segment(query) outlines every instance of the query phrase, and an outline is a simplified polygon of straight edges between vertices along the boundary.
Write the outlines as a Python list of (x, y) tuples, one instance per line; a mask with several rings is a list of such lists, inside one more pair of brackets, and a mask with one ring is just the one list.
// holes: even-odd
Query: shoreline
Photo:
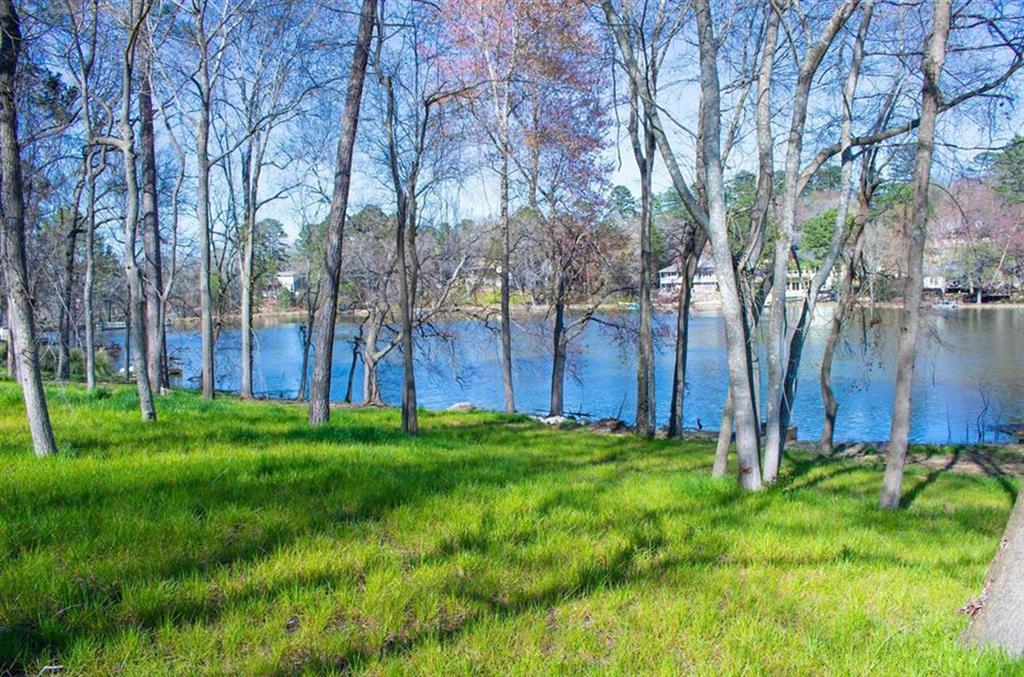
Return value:
[[(633, 426), (615, 417), (585, 417), (574, 415), (555, 417), (523, 411), (518, 411), (510, 415), (524, 417), (546, 426), (571, 430), (590, 431), (602, 434), (633, 435)], [(920, 453), (929, 449), (952, 449), (969, 452), (997, 449), (1021, 454), (1024, 465), (1024, 442), (1010, 440), (1004, 441), (966, 442), (911, 442), (907, 447)], [(834, 444), (837, 450), (832, 456), (840, 455), (841, 451), (853, 448), (860, 450), (874, 450), (883, 456), (889, 444), (889, 440), (836, 440)], [(420, 411), (432, 414), (477, 413), (505, 415), (503, 411), (480, 407), (469, 402), (459, 402), (440, 409), (420, 407)], [(684, 429), (682, 435), (675, 441), (717, 441), (719, 431), (707, 429)], [(330, 409), (373, 409), (397, 411), (400, 407), (388, 404), (380, 405), (338, 401), (329, 402)], [(258, 395), (247, 401), (302, 406), (307, 406), (309, 401), (270, 395)], [(827, 456), (819, 451), (818, 442), (806, 439), (786, 441), (786, 449), (802, 451)], [(667, 426), (656, 429), (655, 439), (666, 441), (673, 439), (667, 436)], [(217, 395), (242, 401), (237, 392), (217, 389)], [(169, 390), (197, 394), (197, 389), (178, 386)], [(131, 385), (123, 382), (107, 382), (100, 385), (122, 386)]]
[[(305, 319), (306, 311), (302, 309), (283, 310), (253, 313), (253, 326), (264, 326), (285, 321), (297, 321)], [(990, 310), (1024, 310), (1024, 302), (1008, 302), (1010, 303), (960, 304), (957, 308), (941, 311), (945, 315), (967, 311)], [(499, 311), (499, 305), (463, 305), (445, 313), (444, 317), (472, 317), (478, 315), (496, 315)], [(549, 312), (549, 307), (544, 305), (516, 305), (511, 308), (512, 316), (538, 316)], [(636, 311), (630, 307), (636, 302), (620, 302), (598, 306), (598, 311), (610, 313), (631, 313)], [(172, 317), (167, 321), (174, 327), (192, 327), (199, 324), (200, 316)], [(721, 311), (720, 303), (705, 303), (691, 304), (691, 312), (702, 313), (715, 313)], [(892, 310), (902, 309), (902, 303), (894, 301), (871, 302), (863, 301), (864, 307)], [(344, 309), (337, 312), (338, 320), (366, 317), (368, 311), (364, 309)], [(667, 312), (676, 311), (675, 301), (653, 301), (655, 310)], [(240, 316), (233, 314), (220, 317), (223, 325), (234, 327), (240, 324)], [(836, 301), (819, 301), (815, 308), (835, 308)], [(589, 306), (569, 305), (567, 311), (589, 310)], [(932, 304), (923, 304), (922, 308), (930, 308)]]

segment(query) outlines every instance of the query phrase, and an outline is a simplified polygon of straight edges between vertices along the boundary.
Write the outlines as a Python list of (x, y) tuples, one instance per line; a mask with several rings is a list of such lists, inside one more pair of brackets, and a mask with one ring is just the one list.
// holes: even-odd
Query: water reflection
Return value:
[[(1022, 420), (1024, 407), (1024, 310), (1003, 308), (962, 308), (958, 312), (928, 315), (915, 375), (911, 432), (912, 441), (940, 443), (997, 439), (993, 426)], [(898, 310), (863, 311), (848, 326), (834, 363), (833, 384), (839, 404), (836, 440), (880, 440), (888, 438)], [(481, 323), (466, 320), (443, 325), (443, 335), (421, 339), (417, 375), (421, 407), (441, 409), (461, 400), (497, 410), (502, 404), (497, 335)], [(596, 417), (614, 416), (631, 421), (635, 404), (634, 356), (630, 341), (606, 326), (592, 325), (573, 347), (565, 396), (566, 410)], [(716, 428), (726, 388), (724, 329), (719, 314), (697, 312), (692, 316), (685, 420), (688, 427)], [(254, 383), (257, 394), (293, 398), (299, 385), (302, 354), (298, 324), (284, 323), (257, 328)], [(550, 365), (549, 344), (542, 317), (520, 319), (515, 326), (513, 344), (517, 405), (522, 412), (540, 413), (547, 409)], [(810, 330), (801, 368), (793, 420), (801, 439), (815, 439), (820, 432), (822, 411), (817, 377), (831, 309), (823, 307)], [(660, 336), (656, 359), (656, 383), (659, 425), (666, 423), (673, 364), (672, 315), (657, 316)], [(198, 384), (199, 340), (197, 331), (182, 330), (169, 333), (167, 347), (181, 367), (185, 386)], [(218, 389), (238, 389), (239, 333), (225, 329), (216, 343)], [(339, 401), (345, 394), (355, 325), (342, 321), (336, 337), (332, 398)], [(381, 368), (381, 385), (386, 401), (398, 402), (401, 373), (397, 351)], [(355, 365), (355, 401), (362, 398), (362, 364)], [(106, 339), (123, 345), (123, 332), (106, 332)], [(623, 315), (613, 319), (628, 324), (633, 318)]]

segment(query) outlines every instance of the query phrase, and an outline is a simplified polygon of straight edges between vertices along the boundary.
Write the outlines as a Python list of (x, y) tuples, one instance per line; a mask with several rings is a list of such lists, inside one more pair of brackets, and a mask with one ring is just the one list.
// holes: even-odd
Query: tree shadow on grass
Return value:
[[(52, 524), (66, 518), (78, 523), (91, 515), (108, 516), (107, 526), (118, 530), (121, 547), (132, 549), (129, 559), (65, 563), (60, 593), (43, 607), (14, 607), (0, 623), (0, 671), (11, 665), (31, 666), (85, 637), (100, 639), (128, 626), (156, 624), (163, 619), (210, 619), (223, 605), (185, 599), (150, 618), (125, 619), (115, 612), (127, 587), (157, 581), (172, 582), (255, 561), (302, 538), (320, 533), (340, 534), (383, 518), (397, 508), (409, 507), (467, 485), (476, 488), (531, 482), (547, 474), (564, 472), (578, 465), (554, 454), (517, 458), (504, 454), (479, 453), (448, 458), (435, 452), (423, 459), (406, 456), (394, 461), (386, 453), (333, 456), (321, 450), (319, 454), (217, 456), (212, 465), (203, 466), (195, 454), (181, 459), (185, 466), (160, 464), (151, 475), (141, 468), (138, 473), (80, 483), (56, 494), (35, 495), (30, 486), (5, 499), (0, 515), (8, 513), (17, 538), (8, 539), (8, 563), (36, 551), (92, 550), (96, 543), (110, 542), (101, 529), (87, 533), (33, 530), (32, 522)], [(381, 445), (385, 448), (393, 433), (353, 425), (342, 433), (328, 428), (310, 430), (290, 429), (279, 434), (291, 442)], [(104, 609), (83, 628), (70, 623), (64, 610), (84, 605)], [(96, 568), (105, 572), (106, 581), (91, 574)], [(232, 440), (236, 433), (231, 429), (222, 435)], [(162, 520), (173, 526), (160, 533)]]
[[(360, 416), (339, 416), (331, 426), (310, 428), (296, 416), (282, 423), (261, 415), (242, 413), (215, 429), (189, 429), (196, 416), (168, 426), (160, 435), (177, 435), (194, 449), (208, 442), (269, 452), (232, 454), (222, 449), (204, 465), (198, 452), (125, 476), (94, 479), (51, 496), (23, 488), (15, 499), (0, 505), (0, 515), (10, 514), (18, 540), (9, 539), (11, 561), (31, 551), (91, 549), (104, 533), (45, 533), (33, 531), (33, 520), (58, 525), (62, 514), (128, 515), (177, 526), (160, 535), (129, 523), (107, 547), (156, 550), (150, 559), (141, 554), (127, 562), (89, 561), (107, 575), (78, 585), (69, 579), (89, 573), (82, 562), (68, 561), (60, 574), (69, 578), (60, 595), (41, 605), (19, 607), (0, 623), (0, 668), (25, 671), (85, 640), (100, 649), (119, 633), (134, 627), (152, 633), (162, 627), (215, 622), (255, 597), (274, 602), (299, 586), (330, 589), (349, 584), (357, 572), (336, 571), (280, 577), (270, 586), (247, 586), (219, 595), (178, 595), (129, 616), (122, 604), (126, 588), (214, 575), (227, 568), (248, 566), (305, 538), (322, 535), (343, 544), (396, 511), (462, 490), (494, 492), (564, 474), (567, 482), (531, 503), (524, 521), (531, 526), (558, 518), (559, 510), (584, 512), (630, 481), (639, 469), (669, 470), (675, 447), (641, 445), (616, 437), (553, 432), (537, 426), (470, 417), (450, 426), (444, 419), (428, 420), (420, 440), (408, 440), (389, 417), (379, 425), (359, 424)], [(517, 587), (497, 591), (485, 581), (449, 576), (444, 588), (463, 608), (439, 612), (430, 622), (422, 622), (408, 609), (405, 620), (379, 637), (355, 636), (348, 651), (332, 655), (314, 651), (296, 658), (296, 667), (315, 672), (348, 669), (409, 652), (428, 641), (453, 642), (485, 619), (506, 618), (587, 597), (597, 591), (664, 579), (679, 567), (697, 571), (730, 566), (815, 566), (841, 558), (901, 566), (896, 558), (844, 551), (828, 557), (740, 557), (730, 554), (731, 542), (718, 530), (754, 525), (773, 500), (771, 491), (755, 496), (718, 486), (695, 505), (685, 497), (657, 510), (643, 510), (624, 502), (601, 523), (589, 524), (574, 537), (609, 547), (605, 557), (586, 563), (563, 580), (534, 588), (530, 576), (541, 576), (551, 564), (531, 550), (551, 534), (528, 528), (506, 542), (494, 537), (486, 521), (436, 545), (432, 551), (406, 554), (403, 567), (441, 566), (468, 555), (521, 568), (527, 578)], [(712, 534), (688, 532), (684, 552), (672, 553), (664, 520), (696, 521), (716, 527)], [(84, 621), (62, 611), (83, 603), (96, 611)], [(805, 476), (815, 465), (796, 463), (793, 477)], [(829, 477), (857, 469), (863, 466), (844, 464)], [(473, 446), (472, 453), (446, 453)]]
[(914, 484), (903, 496), (901, 500), (901, 507), (905, 508), (909, 508), (919, 496), (943, 474), (949, 472), (953, 469), (960, 458), (961, 452), (959, 447), (957, 447), (946, 463), (941, 467), (933, 468), (926, 474), (924, 478)]
[[(425, 430), (422, 440), (401, 442), (410, 446), (423, 445), (428, 454), (405, 453), (394, 459), (387, 452), (399, 432), (372, 426), (345, 425), (311, 429), (302, 425), (282, 426), (258, 437), (261, 445), (325, 446), (310, 452), (232, 455), (222, 451), (208, 460), (196, 452), (147, 468), (146, 458), (127, 457), (127, 462), (140, 462), (135, 473), (102, 474), (52, 492), (48, 486), (23, 485), (6, 497), (0, 513), (9, 512), (17, 538), (7, 541), (9, 563), (33, 552), (116, 552), (123, 547), (133, 553), (125, 559), (71, 559), (63, 564), (55, 594), (43, 603), (12, 608), (0, 624), (0, 669), (18, 666), (25, 671), (85, 638), (98, 644), (128, 627), (155, 629), (161, 625), (213, 620), (229, 605), (223, 600), (185, 597), (148, 612), (127, 615), (118, 611), (128, 587), (179, 581), (254, 562), (305, 537), (323, 533), (337, 536), (387, 517), (389, 513), (468, 486), (474, 490), (523, 484), (587, 467), (588, 461), (614, 448), (626, 464), (604, 487), (632, 472), (620, 440), (595, 436), (584, 453), (573, 435), (552, 435), (544, 428), (506, 431), (502, 423), (484, 420), (452, 427), (438, 426)], [(94, 515), (106, 517), (90, 532), (33, 529), (33, 524), (80, 523)], [(212, 436), (217, 442), (244, 444), (245, 420), (224, 426)], [(543, 513), (560, 505), (582, 509), (585, 501), (569, 491), (538, 507)], [(527, 453), (489, 452), (485, 447), (510, 434)], [(595, 570), (570, 587), (586, 589), (609, 576)], [(483, 444), (471, 454), (446, 455), (443, 449)], [(450, 555), (475, 547), (471, 539), (449, 544)], [(95, 609), (86, 621), (65, 612), (78, 606)], [(352, 455), (346, 445), (374, 448), (376, 453)], [(103, 532), (114, 528), (118, 535), (112, 542)]]

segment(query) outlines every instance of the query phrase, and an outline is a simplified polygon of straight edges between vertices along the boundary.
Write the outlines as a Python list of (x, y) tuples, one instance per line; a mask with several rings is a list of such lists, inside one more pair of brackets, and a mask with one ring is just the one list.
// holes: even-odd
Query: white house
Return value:
[(276, 279), (281, 288), (291, 293), (296, 293), (302, 291), (306, 288), (306, 274), (294, 271), (281, 271), (276, 274)]
[(923, 290), (927, 292), (937, 292), (944, 294), (949, 286), (948, 281), (942, 270), (938, 265), (930, 264), (925, 264), (924, 269), (923, 286)]
[[(705, 263), (701, 262), (696, 272), (693, 283), (693, 292), (695, 300), (705, 303), (717, 303), (721, 301), (718, 295), (717, 279), (713, 262)], [(801, 273), (791, 269), (787, 274), (786, 287), (786, 298), (790, 301), (802, 299), (805, 294), (815, 273), (813, 270), (805, 270)], [(679, 264), (673, 264), (658, 271), (659, 293), (664, 296), (670, 296), (678, 294), (682, 279)], [(823, 287), (827, 289), (831, 287), (834, 274), (830, 274)]]
[[(658, 271), (658, 285), (660, 293), (667, 295), (678, 293), (682, 280), (682, 275), (679, 264), (675, 263)], [(717, 281), (713, 264), (699, 263), (693, 282), (694, 289), (705, 287), (715, 288)]]

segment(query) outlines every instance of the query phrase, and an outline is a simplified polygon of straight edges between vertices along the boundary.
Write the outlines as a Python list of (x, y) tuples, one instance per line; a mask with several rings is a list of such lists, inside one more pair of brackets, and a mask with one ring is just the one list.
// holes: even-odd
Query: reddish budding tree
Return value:
[[(526, 188), (528, 211), (534, 222), (533, 241), (544, 254), (546, 278), (545, 293), (552, 315), (552, 369), (549, 413), (553, 416), (564, 414), (563, 394), (569, 344), (590, 324), (598, 307), (615, 288), (615, 276), (608, 269), (616, 241), (621, 242), (625, 238), (611, 236), (602, 211), (609, 167), (601, 157), (610, 123), (607, 103), (599, 93), (605, 91), (606, 70), (602, 66), (600, 43), (589, 30), (588, 16), (579, 6), (561, 11), (556, 31), (551, 31), (542, 51), (534, 52), (523, 86), (523, 100), (514, 115), (515, 127), (523, 141), (512, 158)], [(572, 314), (566, 313), (571, 304), (578, 307)]]
[(492, 161), (499, 180), (499, 217), (501, 246), (500, 279), (500, 313), (501, 359), (504, 405), (507, 413), (515, 410), (512, 364), (510, 277), (512, 249), (510, 200), (515, 118), (526, 95), (528, 83), (534, 81), (547, 66), (544, 59), (556, 53), (555, 44), (568, 45), (562, 38), (570, 34), (585, 9), (578, 3), (561, 3), (550, 0), (450, 0), (441, 5), (441, 18), (451, 38), (451, 48), (444, 66), (451, 79), (461, 84), (462, 98), (475, 121), (483, 142), (492, 149)]

